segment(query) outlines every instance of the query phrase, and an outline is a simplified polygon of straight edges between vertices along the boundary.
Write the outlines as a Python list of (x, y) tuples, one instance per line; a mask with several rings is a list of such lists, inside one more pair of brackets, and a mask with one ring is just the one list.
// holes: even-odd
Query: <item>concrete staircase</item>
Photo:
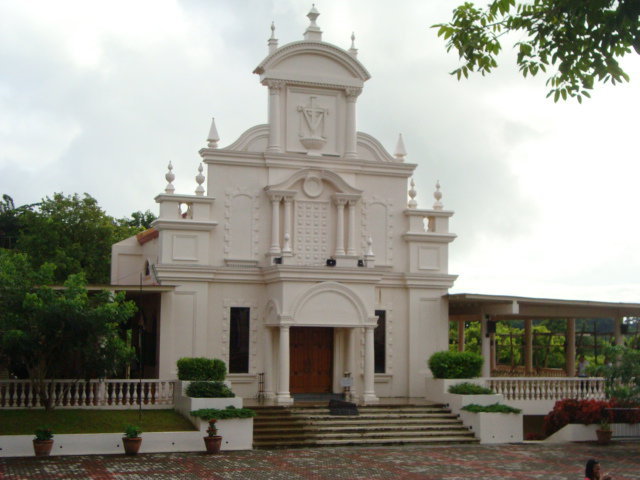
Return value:
[(319, 446), (418, 444), (477, 443), (478, 441), (456, 416), (440, 405), (379, 405), (359, 407), (360, 416), (342, 416), (330, 415), (327, 406), (303, 406), (281, 407), (272, 406), (252, 407), (258, 413), (254, 420), (254, 431), (253, 442), (254, 448), (273, 448)]

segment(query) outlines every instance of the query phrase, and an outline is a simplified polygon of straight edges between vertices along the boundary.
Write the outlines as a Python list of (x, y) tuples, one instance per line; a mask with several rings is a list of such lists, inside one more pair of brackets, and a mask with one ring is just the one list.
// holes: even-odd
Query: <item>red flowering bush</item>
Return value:
[(556, 402), (552, 411), (544, 417), (544, 431), (547, 436), (551, 435), (566, 425), (572, 423), (581, 423), (585, 425), (599, 423), (603, 420), (610, 422), (612, 419), (612, 412), (606, 409), (613, 408), (610, 401), (565, 399)]

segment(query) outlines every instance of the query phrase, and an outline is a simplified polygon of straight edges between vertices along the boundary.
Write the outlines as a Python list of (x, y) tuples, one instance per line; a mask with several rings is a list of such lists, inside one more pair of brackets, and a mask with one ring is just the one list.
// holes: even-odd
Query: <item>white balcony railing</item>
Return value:
[(505, 400), (516, 401), (556, 401), (564, 399), (588, 399), (605, 400), (605, 379), (600, 377), (580, 378), (572, 377), (568, 378), (554, 377), (493, 377), (487, 379), (488, 386), (496, 392), (503, 395)]
[[(53, 380), (46, 382), (52, 393), (52, 404), (57, 408), (94, 408), (117, 409), (135, 408), (142, 404), (142, 408), (148, 409), (169, 408), (173, 407), (174, 399), (173, 395), (174, 381), (153, 379), (135, 380), (110, 379), (108, 380)], [(19, 408), (42, 407), (39, 397), (33, 388), (29, 380), (0, 380), (0, 408)]]

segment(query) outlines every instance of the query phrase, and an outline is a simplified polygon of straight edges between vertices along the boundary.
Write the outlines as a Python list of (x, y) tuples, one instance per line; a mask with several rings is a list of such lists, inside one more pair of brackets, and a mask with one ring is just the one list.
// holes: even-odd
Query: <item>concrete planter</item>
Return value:
[(465, 383), (470, 383), (485, 387), (486, 385), (484, 378), (458, 379), (442, 379), (427, 377), (426, 380), (426, 399), (439, 403), (443, 403), (448, 404), (452, 394), (448, 392), (449, 386)]
[[(241, 418), (239, 419), (229, 419), (217, 420), (216, 424), (218, 435), (222, 437), (222, 441), (221, 450), (251, 450), (253, 442), (253, 418)], [(192, 421), (203, 436), (207, 435), (208, 422), (199, 418), (191, 417)]]
[[(191, 411), (205, 408), (220, 409), (224, 409), (230, 406), (237, 408), (243, 408), (243, 399), (240, 397), (216, 398), (192, 398), (183, 393), (190, 382), (180, 382), (181, 384), (176, 390), (174, 401), (174, 408), (184, 416), (191, 419), (190, 413)], [(192, 422), (196, 428), (199, 428), (199, 424)]]
[(491, 413), (486, 412), (478, 413), (469, 412), (462, 410), (459, 415), (465, 425), (471, 427), (472, 431), (479, 439), (481, 444), (519, 443), (523, 441), (523, 414)]
[(448, 401), (449, 407), (453, 413), (460, 414), (462, 408), (466, 405), (474, 404), (484, 406), (503, 402), (503, 395), (499, 394), (468, 395), (454, 394), (449, 394)]
[[(54, 447), (51, 456), (61, 455), (123, 454), (123, 438), (121, 433), (103, 433), (101, 434), (56, 434)], [(207, 422), (195, 418), (199, 423), (199, 431), (155, 432), (142, 433), (143, 441), (139, 453), (204, 451), (202, 438), (206, 434)], [(253, 418), (241, 419), (218, 420), (217, 425), (219, 434), (223, 437), (221, 451), (242, 450), (252, 450), (253, 426)], [(33, 435), (6, 435), (0, 437), (0, 457), (33, 456)]]

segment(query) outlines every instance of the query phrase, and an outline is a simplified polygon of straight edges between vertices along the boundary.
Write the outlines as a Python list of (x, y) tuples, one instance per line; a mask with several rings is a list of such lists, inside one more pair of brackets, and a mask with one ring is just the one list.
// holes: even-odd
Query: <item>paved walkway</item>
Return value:
[(551, 446), (531, 443), (514, 445), (486, 446), (477, 445), (428, 447), (422, 446), (382, 447), (367, 448), (355, 447), (233, 452), (210, 456), (200, 453), (144, 454), (134, 457), (119, 455), (74, 456), (39, 458), (32, 457), (0, 459), (0, 480), (35, 479), (154, 480), (228, 479), (233, 480), (273, 479), (282, 480), (311, 479), (361, 479), (506, 480), (518, 479), (579, 480), (583, 478), (583, 467), (588, 458), (594, 457), (601, 461), (605, 471), (612, 474), (614, 480), (640, 479), (640, 442), (619, 442), (602, 448), (592, 443), (577, 443)]

